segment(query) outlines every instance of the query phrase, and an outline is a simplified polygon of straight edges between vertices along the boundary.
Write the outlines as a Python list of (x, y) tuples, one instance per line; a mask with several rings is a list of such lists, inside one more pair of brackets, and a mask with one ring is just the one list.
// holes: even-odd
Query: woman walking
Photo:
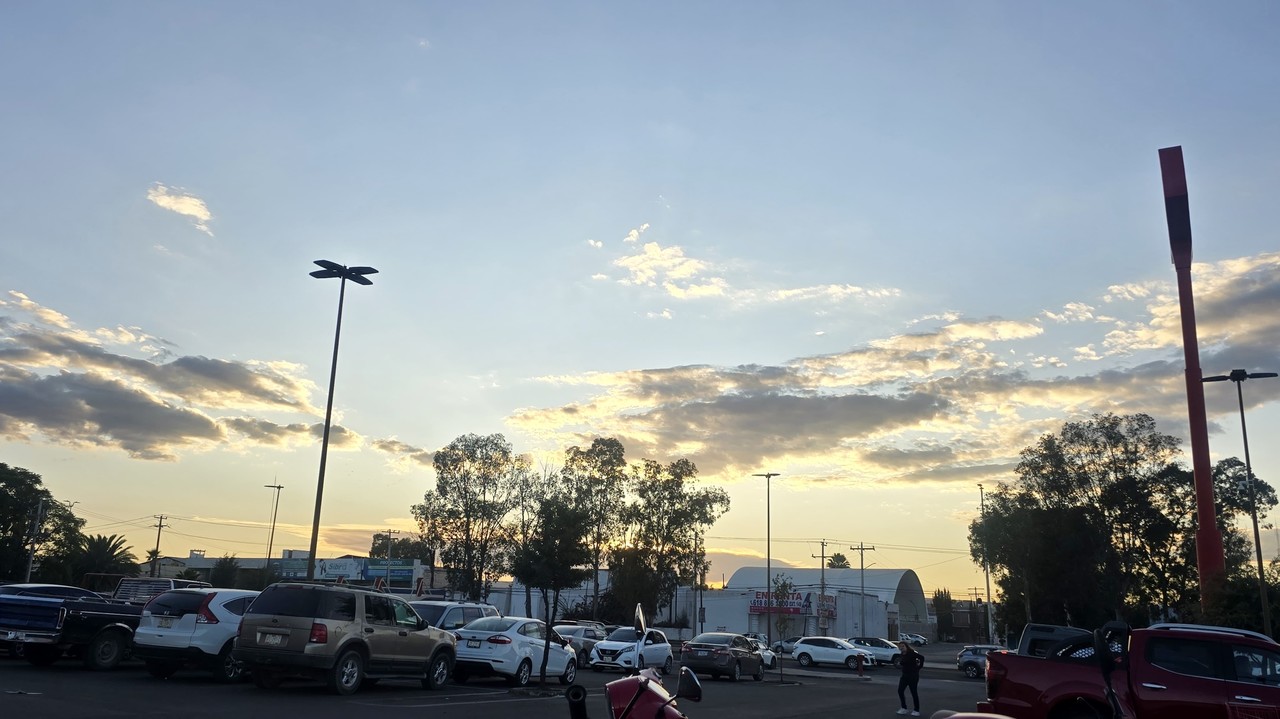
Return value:
[(920, 703), (918, 693), (918, 686), (920, 675), (920, 671), (924, 664), (924, 657), (907, 643), (899, 641), (897, 644), (901, 652), (899, 659), (899, 664), (901, 675), (898, 687), (898, 693), (901, 708), (896, 713), (900, 715), (908, 714), (905, 692), (909, 687), (913, 703), (913, 708), (910, 712), (910, 716), (920, 716)]

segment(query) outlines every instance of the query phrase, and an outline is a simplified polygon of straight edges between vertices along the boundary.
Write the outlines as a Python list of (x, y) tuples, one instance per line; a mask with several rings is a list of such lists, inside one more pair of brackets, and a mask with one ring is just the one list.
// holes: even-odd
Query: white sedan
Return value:
[(872, 662), (871, 654), (850, 644), (845, 640), (832, 637), (803, 637), (795, 642), (791, 655), (801, 666), (806, 667), (819, 664), (840, 664), (854, 670), (858, 665), (858, 658), (861, 657), (863, 666), (870, 666)]
[[(453, 679), (462, 684), (472, 676), (504, 676), (511, 686), (524, 686), (528, 684), (533, 673), (540, 670), (546, 645), (547, 627), (541, 620), (527, 618), (490, 616), (474, 620), (456, 631), (458, 638)], [(573, 684), (577, 671), (576, 654), (567, 641), (553, 634), (547, 659), (547, 674), (558, 678), (561, 685)]]

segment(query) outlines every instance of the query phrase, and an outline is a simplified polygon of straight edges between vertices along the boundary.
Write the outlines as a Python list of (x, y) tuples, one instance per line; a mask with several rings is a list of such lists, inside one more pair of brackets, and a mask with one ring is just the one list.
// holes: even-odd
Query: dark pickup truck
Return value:
[(165, 579), (122, 579), (116, 593), (121, 599), (68, 599), (44, 596), (0, 595), (0, 640), (22, 644), (22, 654), (29, 663), (39, 666), (52, 664), (67, 654), (81, 658), (87, 667), (100, 670), (113, 668), (127, 657), (133, 634), (138, 625), (144, 604), (158, 593), (180, 586), (208, 586), (208, 583)]

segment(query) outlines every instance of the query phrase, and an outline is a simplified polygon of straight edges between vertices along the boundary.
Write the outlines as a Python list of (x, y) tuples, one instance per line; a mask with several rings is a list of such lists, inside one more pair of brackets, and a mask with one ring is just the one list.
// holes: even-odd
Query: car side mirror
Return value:
[(700, 702), (702, 697), (702, 687), (696, 675), (690, 668), (681, 666), (680, 673), (676, 696), (683, 699), (687, 699), (694, 702)]

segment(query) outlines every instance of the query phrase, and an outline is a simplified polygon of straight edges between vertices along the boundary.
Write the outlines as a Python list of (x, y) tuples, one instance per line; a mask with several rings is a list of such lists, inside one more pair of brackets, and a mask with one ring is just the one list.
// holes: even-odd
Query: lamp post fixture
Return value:
[(766, 635), (770, 637), (769, 641), (772, 647), (773, 640), (772, 635), (773, 629), (772, 625), (773, 591), (771, 571), (771, 527), (770, 489), (772, 477), (779, 476), (779, 473), (770, 472), (751, 475), (757, 477), (764, 477), (766, 481), (766, 589), (767, 596), (766, 611)]
[(280, 493), (284, 485), (276, 484), (271, 485), (264, 485), (264, 488), (271, 488), (275, 490), (275, 495), (269, 535), (265, 567), (269, 578), (271, 573), (270, 561), (272, 557), (274, 534), (278, 513), (278, 505)]
[(349, 267), (326, 260), (313, 261), (323, 269), (310, 272), (311, 276), (319, 279), (340, 278), (340, 291), (332, 361), (325, 416), (313, 523), (308, 556), (306, 580), (314, 579), (315, 566), (322, 501), (333, 401), (346, 281), (351, 281), (363, 285), (373, 284), (365, 275), (377, 273), (376, 269), (365, 266)]
[(1264, 566), (1260, 541), (1255, 483), (1251, 467), (1242, 391), (1242, 384), (1245, 380), (1278, 377), (1277, 373), (1269, 372), (1250, 373), (1243, 369), (1233, 369), (1229, 375), (1221, 375), (1202, 378), (1202, 382), (1213, 382), (1230, 380), (1236, 384), (1241, 422), (1246, 471), (1246, 481), (1248, 485), (1253, 532), (1257, 565), (1259, 593), (1261, 603), (1264, 633), (1269, 636), (1272, 632), (1271, 623), (1271, 615), (1264, 571)]

